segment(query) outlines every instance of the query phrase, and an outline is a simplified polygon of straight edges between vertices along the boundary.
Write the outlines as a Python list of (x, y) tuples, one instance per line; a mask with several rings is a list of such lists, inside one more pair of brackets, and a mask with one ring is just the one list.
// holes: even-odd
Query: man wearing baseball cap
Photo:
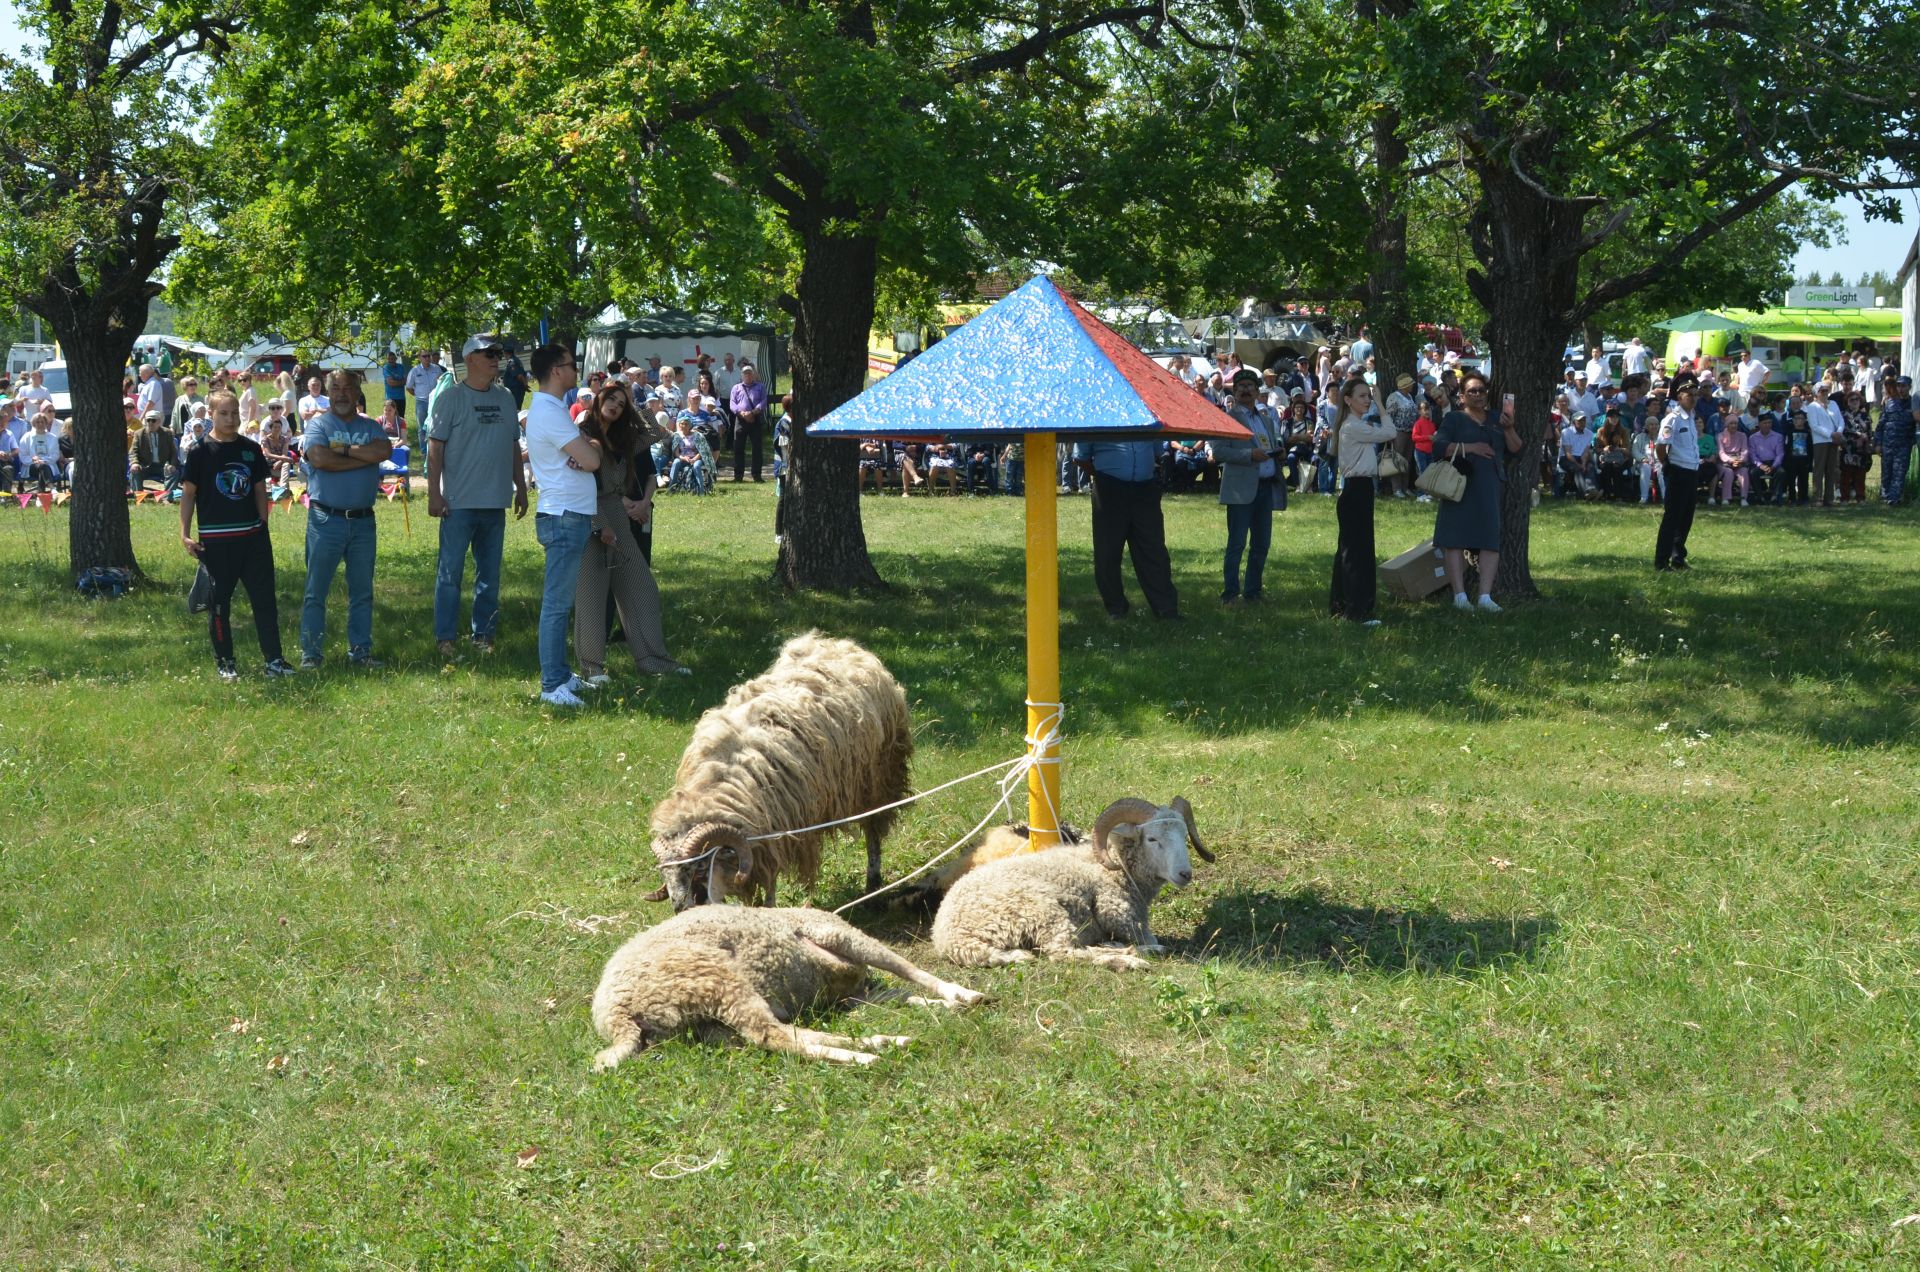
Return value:
[(148, 479), (166, 484), (177, 455), (177, 442), (170, 431), (161, 427), (162, 415), (156, 406), (143, 414), (142, 429), (135, 435), (130, 486), (137, 492)]
[(1889, 507), (1899, 506), (1904, 496), (1904, 485), (1916, 437), (1916, 429), (1911, 396), (1913, 380), (1907, 375), (1888, 376), (1885, 382), (1886, 400), (1882, 407), (1877, 438), (1882, 458), (1881, 496)]
[(429, 516), (441, 520), (434, 597), (434, 626), (438, 651), (443, 658), (456, 658), (460, 603), (467, 557), (471, 552), (475, 573), (470, 629), (472, 645), (481, 653), (492, 652), (499, 611), (499, 587), (505, 528), (505, 510), (510, 498), (518, 520), (528, 513), (528, 492), (519, 450), (518, 406), (513, 394), (501, 383), (502, 344), (492, 335), (476, 334), (461, 348), (467, 377), (445, 387), (433, 397), (429, 415), (427, 473)]

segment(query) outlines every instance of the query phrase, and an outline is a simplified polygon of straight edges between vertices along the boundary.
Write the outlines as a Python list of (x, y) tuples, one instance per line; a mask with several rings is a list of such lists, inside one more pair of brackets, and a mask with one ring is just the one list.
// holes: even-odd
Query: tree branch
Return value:
[(1105, 26), (1142, 21), (1161, 13), (1159, 5), (1132, 5), (1098, 10), (1063, 26), (1044, 25), (1027, 37), (999, 50), (982, 54), (961, 63), (950, 72), (950, 80), (955, 83), (972, 81), (998, 72), (1023, 69), (1044, 54), (1054, 45), (1073, 36)]
[(1707, 219), (1677, 240), (1663, 253), (1643, 268), (1596, 285), (1568, 314), (1568, 326), (1579, 326), (1589, 316), (1613, 302), (1624, 298), (1657, 280), (1683, 261), (1701, 243), (1766, 203), (1800, 179), (1798, 174), (1789, 173), (1780, 175), (1728, 206), (1718, 215)]

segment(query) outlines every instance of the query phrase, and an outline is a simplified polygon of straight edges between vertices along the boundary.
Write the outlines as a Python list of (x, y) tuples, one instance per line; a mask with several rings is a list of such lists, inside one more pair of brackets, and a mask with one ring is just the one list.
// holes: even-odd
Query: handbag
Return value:
[(1422, 491), (1449, 502), (1457, 502), (1463, 498), (1467, 485), (1467, 477), (1451, 462), (1433, 461), (1416, 481), (1416, 487)]
[(1377, 462), (1377, 476), (1382, 479), (1392, 478), (1404, 475), (1407, 470), (1406, 462), (1397, 452), (1386, 450), (1380, 453)]

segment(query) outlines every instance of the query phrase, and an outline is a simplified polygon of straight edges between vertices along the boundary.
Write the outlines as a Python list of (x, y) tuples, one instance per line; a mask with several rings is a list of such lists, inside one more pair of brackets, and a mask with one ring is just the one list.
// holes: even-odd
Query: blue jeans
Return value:
[(1022, 458), (1008, 458), (1003, 461), (1002, 466), (1005, 492), (1010, 495), (1023, 495), (1024, 462)]
[(438, 557), (434, 595), (434, 628), (436, 641), (452, 640), (456, 637), (467, 553), (471, 551), (476, 567), (470, 631), (475, 639), (492, 641), (497, 624), (499, 607), (499, 587), (506, 515), (504, 509), (450, 509), (440, 523)]
[(325, 634), (327, 597), (337, 570), (345, 561), (348, 598), (347, 638), (350, 657), (364, 657), (371, 652), (374, 570), (377, 538), (374, 516), (349, 519), (309, 507), (305, 552), (307, 570), (300, 630), (301, 649), (306, 658), (321, 658)]
[(1253, 501), (1246, 504), (1225, 504), (1228, 531), (1224, 559), (1224, 598), (1241, 596), (1241, 559), (1243, 550), (1247, 550), (1245, 596), (1253, 598), (1261, 596), (1265, 562), (1270, 548), (1274, 502), (1274, 481), (1261, 480)]
[(545, 577), (539, 622), (538, 643), (542, 692), (549, 692), (571, 681), (573, 674), (568, 653), (568, 638), (581, 563), (592, 528), (592, 518), (578, 512), (536, 513), (536, 537), (546, 553)]

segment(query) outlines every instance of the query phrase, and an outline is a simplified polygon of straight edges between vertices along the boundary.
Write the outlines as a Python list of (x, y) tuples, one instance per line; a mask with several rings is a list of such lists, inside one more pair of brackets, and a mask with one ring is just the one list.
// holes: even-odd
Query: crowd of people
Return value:
[[(460, 616), (468, 560), (475, 578), (464, 643), (481, 656), (494, 649), (507, 509), (524, 518), (532, 484), (540, 490), (535, 531), (547, 558), (538, 631), (542, 700), (558, 708), (583, 706), (583, 695), (607, 684), (606, 651), (613, 615), (641, 674), (687, 674), (667, 650), (650, 562), (652, 509), (666, 402), (684, 402), (676, 431), (703, 414), (699, 390), (682, 391), (674, 373), (612, 367), (581, 387), (575, 355), (558, 345), (543, 345), (531, 355), (534, 392), (527, 408), (501, 365), (511, 356), (494, 337), (476, 334), (461, 348), (465, 377), (436, 374), (432, 355), (423, 355), (418, 374), (382, 377), (405, 392), (425, 390), (420, 406), (428, 514), (440, 523), (433, 605), (437, 649), (448, 660), (463, 656)], [(242, 395), (231, 381), (218, 385), (191, 418), (207, 421), (168, 461), (136, 445), (136, 460), (170, 465), (166, 477), (180, 492), (181, 539), (207, 575), (204, 591), (217, 670), (225, 680), (239, 679), (229, 621), (233, 592), (245, 587), (270, 678), (323, 666), (328, 593), (344, 566), (348, 604), (346, 637), (348, 665), (375, 669), (372, 590), (378, 553), (376, 500), (389, 477), (408, 484), (402, 402), (388, 396), (379, 418), (369, 417), (361, 374), (338, 368), (312, 380), (294, 406), (303, 428), (290, 449), (306, 482), (306, 575), (301, 608), (299, 669), (285, 659), (280, 644), (269, 517), (276, 477), (272, 452), (258, 428), (248, 432)], [(767, 411), (767, 389), (744, 364), (731, 398), (732, 431), (743, 443)], [(269, 402), (265, 429), (283, 416), (280, 397)]]
[[(184, 543), (205, 569), (211, 638), (220, 675), (238, 678), (229, 624), (233, 591), (248, 591), (269, 675), (293, 674), (279, 647), (267, 510), (301, 480), (308, 519), (299, 665), (322, 666), (327, 596), (336, 573), (347, 574), (347, 661), (373, 667), (374, 499), (414, 487), (405, 406), (412, 397), (429, 514), (441, 524), (433, 620), (440, 654), (461, 657), (460, 611), (468, 558), (475, 572), (466, 642), (483, 654), (494, 646), (506, 509), (527, 515), (530, 485), (539, 487), (538, 537), (549, 558), (539, 626), (542, 699), (569, 708), (606, 681), (606, 641), (615, 616), (640, 672), (684, 674), (666, 649), (650, 562), (652, 504), (657, 491), (712, 491), (730, 449), (734, 482), (781, 477), (790, 443), (785, 420), (751, 362), (701, 357), (694, 370), (616, 360), (581, 379), (575, 355), (555, 344), (534, 351), (530, 371), (493, 336), (467, 340), (458, 377), (426, 350), (408, 367), (394, 351), (379, 370), (383, 409), (371, 417), (362, 372), (297, 367), (267, 376), (239, 370), (173, 378), (168, 367), (143, 364), (124, 382), (129, 495), (177, 499)], [(1779, 393), (1751, 350), (1722, 367), (1698, 359), (1669, 368), (1635, 339), (1615, 366), (1599, 349), (1565, 371), (1535, 463), (1524, 462), (1511, 394), (1496, 404), (1488, 375), (1433, 345), (1383, 394), (1366, 328), (1350, 346), (1256, 370), (1228, 354), (1210, 375), (1176, 355), (1167, 369), (1248, 428), (1250, 441), (1129, 441), (1062, 445), (1043, 470), (1062, 492), (1093, 491), (1094, 583), (1111, 618), (1129, 613), (1120, 567), (1127, 556), (1153, 615), (1179, 618), (1159, 502), (1164, 492), (1214, 489), (1227, 517), (1220, 601), (1230, 605), (1259, 601), (1274, 515), (1293, 493), (1335, 497), (1339, 531), (1328, 604), (1334, 616), (1377, 623), (1373, 504), (1378, 497), (1436, 502), (1424, 478), (1433, 464), (1451, 464), (1466, 487), (1437, 501), (1435, 533), (1456, 607), (1494, 613), (1503, 486), (1516, 474), (1536, 485), (1536, 496), (1661, 505), (1655, 568), (1688, 570), (1688, 539), (1697, 506), (1866, 504), (1868, 469), (1880, 463), (1879, 499), (1899, 504), (1915, 439), (1910, 380), (1864, 354), (1848, 355)], [(1031, 476), (1024, 443), (963, 440), (903, 445), (873, 438), (858, 447), (861, 490), (1018, 496)], [(0, 480), (43, 488), (65, 480), (72, 448), (36, 371), (0, 404)], [(1478, 572), (1478, 600), (1468, 597), (1468, 564)]]

